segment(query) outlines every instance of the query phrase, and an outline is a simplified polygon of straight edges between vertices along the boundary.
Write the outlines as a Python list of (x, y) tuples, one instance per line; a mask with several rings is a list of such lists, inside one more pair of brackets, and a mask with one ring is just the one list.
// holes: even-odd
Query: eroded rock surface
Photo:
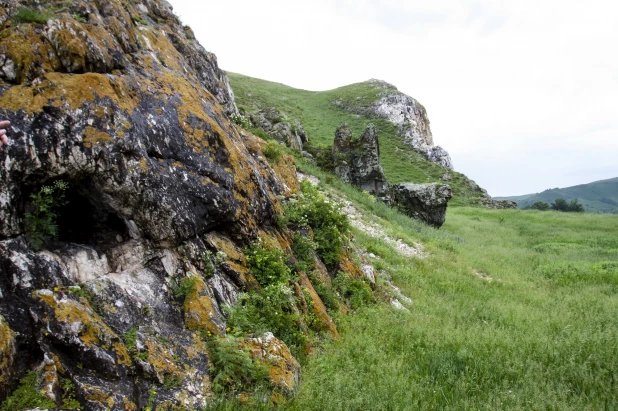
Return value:
[(374, 195), (379, 198), (384, 198), (387, 193), (388, 186), (379, 157), (380, 153), (378, 135), (374, 124), (369, 124), (363, 134), (356, 140), (352, 140), (352, 133), (350, 129), (346, 124), (336, 129), (332, 155), (335, 165), (335, 172), (344, 182), (352, 184)]
[[(293, 160), (286, 157), (274, 168), (260, 159), (264, 142), (230, 123), (229, 115), (238, 113), (226, 75), (218, 68), (216, 58), (197, 43), (190, 29), (183, 26), (165, 0), (92, 2), (75, 0), (52, 11), (46, 24), (12, 22), (11, 14), (32, 3), (12, 1), (0, 9), (0, 95), (2, 117), (11, 121), (9, 145), (0, 154), (0, 402), (28, 370), (38, 370), (46, 380), (40, 388), (60, 405), (60, 379), (70, 379), (85, 410), (137, 410), (153, 401), (161, 409), (179, 407), (198, 409), (205, 407), (213, 396), (207, 348), (200, 333), (226, 334), (223, 306), (235, 304), (237, 293), (258, 287), (246, 266), (242, 250), (254, 239), (275, 228), (275, 219), (281, 208), (280, 200), (298, 188)], [(65, 206), (57, 208), (58, 239), (37, 250), (26, 240), (25, 215), (36, 207), (30, 195), (60, 180), (68, 183)], [(264, 351), (273, 356), (283, 353), (286, 370), (277, 384), (293, 391), (298, 375), (284, 343), (272, 337)], [(178, 290), (186, 279), (194, 279), (185, 291)]]
[(287, 121), (285, 117), (276, 109), (272, 107), (268, 107), (255, 114), (250, 115), (250, 119), (253, 125), (266, 131), (272, 138), (285, 144), (295, 151), (302, 152), (303, 148), (303, 144), (307, 142), (307, 137), (304, 129), (300, 123), (296, 119), (292, 122)]
[(368, 80), (374, 87), (378, 93), (379, 99), (370, 107), (361, 108), (355, 107), (350, 110), (372, 117), (384, 118), (398, 126), (400, 135), (405, 143), (425, 156), (428, 160), (441, 165), (449, 169), (453, 169), (452, 161), (447, 151), (441, 147), (434, 145), (430, 124), (425, 107), (415, 99), (398, 91), (395, 86), (384, 81), (375, 79)]
[(448, 202), (452, 196), (452, 191), (449, 185), (431, 183), (433, 184), (421, 184), (403, 183), (392, 186), (390, 192), (393, 204), (397, 206), (400, 210), (411, 217), (422, 221), (437, 228), (441, 227), (445, 220), (446, 211)]

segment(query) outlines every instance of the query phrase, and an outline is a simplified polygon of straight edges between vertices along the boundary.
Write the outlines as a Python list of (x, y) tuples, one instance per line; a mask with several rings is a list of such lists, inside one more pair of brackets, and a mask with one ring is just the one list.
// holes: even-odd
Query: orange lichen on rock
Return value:
[(215, 334), (220, 335), (224, 333), (222, 323), (217, 312), (214, 307), (211, 297), (207, 294), (207, 287), (203, 279), (198, 276), (194, 276), (193, 285), (189, 293), (186, 297), (184, 303), (183, 308), (185, 319), (185, 324), (188, 329), (195, 330), (203, 329)]
[(289, 155), (283, 155), (277, 164), (270, 164), (274, 170), (278, 175), (285, 183), (288, 190), (283, 194), (290, 195), (299, 191), (300, 187), (296, 172), (296, 165), (295, 161), (293, 157)]
[(16, 354), (16, 333), (11, 330), (8, 324), (2, 315), (0, 315), (0, 390), (5, 389), (13, 377), (14, 370), (13, 365)]
[(107, 133), (98, 130), (92, 127), (86, 127), (84, 131), (84, 135), (83, 144), (85, 148), (91, 148), (95, 145), (101, 144), (108, 143), (112, 141), (112, 137)]
[[(41, 302), (48, 306), (49, 310), (53, 313), (56, 321), (67, 324), (69, 329), (71, 329), (82, 342), (86, 346), (96, 345), (106, 350), (111, 350), (115, 351), (118, 363), (127, 366), (131, 366), (131, 360), (128, 352), (122, 341), (109, 327), (90, 307), (87, 301), (82, 298), (81, 303), (67, 298), (63, 295), (59, 300), (54, 293), (48, 290), (38, 290), (34, 294)], [(45, 320), (48, 324), (52, 321), (49, 317)]]
[(290, 352), (287, 346), (280, 340), (274, 337), (272, 333), (265, 333), (261, 338), (248, 338), (243, 342), (243, 346), (249, 348), (251, 358), (264, 362), (268, 367), (272, 385), (280, 389), (287, 394), (293, 394), (299, 382), (301, 372), (299, 364)]
[(300, 281), (300, 285), (306, 290), (313, 301), (313, 311), (315, 315), (320, 321), (323, 331), (325, 331), (335, 338), (339, 336), (336, 326), (321, 299), (317, 293), (308, 277), (304, 272), (299, 272)]

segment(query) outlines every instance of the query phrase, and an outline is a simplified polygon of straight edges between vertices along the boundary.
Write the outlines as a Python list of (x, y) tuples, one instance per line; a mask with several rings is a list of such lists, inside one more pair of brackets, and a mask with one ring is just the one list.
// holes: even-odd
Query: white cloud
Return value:
[(427, 106), (435, 141), (451, 152), (456, 167), (495, 195), (520, 194), (618, 176), (618, 52), (618, 4), (602, 0), (577, 1), (525, 0), (502, 2), (475, 0), (416, 1), (402, 0), (317, 0), (310, 2), (268, 1), (233, 1), (200, 3), (187, 0), (170, 0), (185, 23), (191, 25), (202, 45), (217, 55), (223, 69), (311, 90), (325, 90), (375, 77), (389, 81)]

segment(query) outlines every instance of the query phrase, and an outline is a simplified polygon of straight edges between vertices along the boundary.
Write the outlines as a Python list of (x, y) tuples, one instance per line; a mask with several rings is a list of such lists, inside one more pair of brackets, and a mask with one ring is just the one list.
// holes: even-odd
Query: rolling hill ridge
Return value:
[(591, 183), (578, 185), (570, 187), (549, 189), (539, 193), (517, 196), (497, 197), (496, 199), (512, 200), (516, 202), (520, 208), (526, 207), (538, 201), (550, 203), (554, 201), (558, 198), (562, 198), (568, 201), (577, 199), (583, 204), (585, 211), (589, 212), (618, 214), (618, 177), (610, 179), (597, 181)]

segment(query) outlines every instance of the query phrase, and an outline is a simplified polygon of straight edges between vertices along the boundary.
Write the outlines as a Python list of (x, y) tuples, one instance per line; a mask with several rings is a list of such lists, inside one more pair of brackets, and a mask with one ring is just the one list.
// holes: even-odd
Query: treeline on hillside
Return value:
[(528, 206), (522, 208), (525, 210), (533, 209), (536, 210), (545, 211), (552, 210), (564, 212), (584, 212), (584, 208), (577, 198), (568, 203), (565, 199), (559, 198), (550, 204), (546, 202), (542, 201), (538, 201)]

